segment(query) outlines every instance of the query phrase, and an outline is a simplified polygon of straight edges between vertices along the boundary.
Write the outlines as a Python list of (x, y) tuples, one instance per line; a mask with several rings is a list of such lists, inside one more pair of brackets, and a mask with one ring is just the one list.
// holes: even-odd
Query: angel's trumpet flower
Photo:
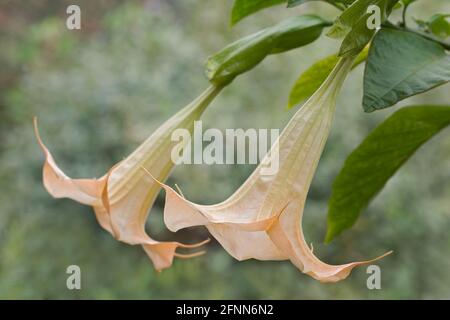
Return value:
[(131, 154), (125, 159), (116, 165), (105, 175), (98, 179), (72, 179), (65, 175), (58, 167), (49, 151), (43, 143), (38, 133), (36, 117), (34, 121), (36, 135), (46, 158), (43, 169), (43, 180), (45, 188), (54, 198), (68, 198), (93, 207), (98, 221), (102, 227), (111, 233), (116, 239), (129, 244), (141, 244), (158, 271), (170, 266), (174, 257), (189, 258), (203, 253), (184, 254), (176, 253), (177, 247), (184, 248), (194, 248), (206, 243), (204, 242), (192, 245), (188, 245), (177, 242), (159, 242), (149, 237), (145, 230), (145, 225), (149, 211), (160, 189), (159, 184), (149, 180), (141, 169), (143, 167), (151, 171), (158, 180), (165, 181), (174, 165), (171, 152), (176, 143), (171, 140), (171, 135), (174, 130), (184, 128), (193, 131), (194, 121), (199, 119), (205, 109), (220, 91), (221, 87), (211, 86), (194, 101), (174, 115), (161, 126)]
[(264, 60), (267, 55), (280, 53), (306, 45), (317, 39), (328, 22), (319, 17), (311, 15), (304, 15), (286, 20), (281, 23), (240, 39), (210, 57), (207, 63), (207, 77), (213, 85), (198, 98), (166, 122), (135, 151), (123, 161), (111, 169), (108, 174), (98, 179), (70, 179), (57, 167), (50, 153), (40, 139), (36, 128), (36, 134), (46, 157), (44, 168), (44, 184), (50, 194), (58, 198), (67, 197), (82, 203), (93, 206), (99, 223), (117, 239), (130, 244), (142, 244), (158, 271), (171, 265), (173, 256), (188, 257), (199, 254), (185, 255), (174, 253), (177, 247), (193, 247), (175, 242), (158, 242), (150, 238), (145, 232), (144, 228), (149, 209), (152, 205), (160, 188), (158, 184), (143, 178), (144, 172), (140, 168), (147, 168), (158, 180), (163, 181), (167, 178), (176, 160), (170, 157), (174, 146), (169, 139), (174, 129), (183, 128), (192, 130), (194, 121), (198, 119), (206, 107), (222, 88), (232, 82), (237, 76), (250, 70)]
[[(306, 243), (302, 231), (301, 224), (305, 200), (315, 171), (329, 133), (335, 109), (337, 95), (353, 63), (353, 58), (342, 58), (322, 85), (293, 117), (269, 152), (245, 183), (229, 198), (223, 202), (215, 205), (198, 205), (188, 201), (166, 185), (162, 185), (166, 192), (166, 202), (164, 216), (167, 227), (173, 231), (196, 225), (204, 225), (225, 249), (234, 257), (239, 260), (252, 258), (262, 260), (282, 260), (289, 259), (303, 272), (322, 282), (335, 282), (347, 277), (352, 269), (356, 266), (369, 263), (373, 261), (356, 262), (342, 265), (329, 265), (319, 260)], [(262, 173), (265, 164), (278, 160), (280, 169), (271, 176)], [(152, 171), (147, 173), (155, 178)]]

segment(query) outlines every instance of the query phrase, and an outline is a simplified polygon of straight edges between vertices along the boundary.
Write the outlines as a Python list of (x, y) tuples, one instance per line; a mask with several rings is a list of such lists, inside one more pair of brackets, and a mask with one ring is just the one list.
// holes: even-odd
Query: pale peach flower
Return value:
[(156, 270), (161, 270), (170, 266), (174, 257), (187, 258), (193, 257), (204, 253), (183, 254), (175, 252), (177, 248), (195, 248), (202, 245), (206, 241), (192, 245), (188, 245), (177, 242), (160, 242), (153, 239), (146, 233), (145, 226), (149, 211), (153, 204), (160, 189), (159, 184), (149, 180), (141, 169), (143, 167), (151, 171), (158, 180), (165, 181), (169, 175), (174, 165), (171, 152), (176, 143), (171, 140), (171, 135), (174, 130), (182, 128), (192, 131), (194, 122), (199, 119), (205, 109), (221, 90), (219, 87), (211, 86), (195, 100), (177, 113), (164, 123), (133, 152), (127, 157), (112, 168), (102, 177), (98, 179), (73, 179), (69, 177), (58, 167), (49, 151), (40, 138), (37, 128), (37, 119), (34, 119), (35, 132), (45, 156), (45, 161), (43, 169), (43, 183), (48, 192), (55, 198), (69, 198), (81, 203), (92, 206), (98, 221), (101, 226), (112, 234), (117, 240), (134, 245), (141, 245), (152, 261)]
[[(162, 184), (166, 192), (166, 202), (164, 216), (167, 227), (173, 231), (193, 226), (204, 225), (223, 247), (236, 259), (243, 260), (252, 258), (262, 260), (289, 260), (303, 272), (322, 282), (335, 282), (346, 278), (354, 267), (370, 263), (384, 256), (369, 261), (357, 262), (340, 265), (329, 265), (319, 260), (305, 241), (301, 225), (305, 202), (315, 171), (330, 131), (335, 109), (337, 95), (353, 63), (354, 58), (343, 58), (320, 87), (292, 118), (270, 151), (243, 185), (228, 199), (216, 205), (200, 205), (190, 202), (166, 185)], [(279, 160), (279, 170), (273, 175), (261, 174), (264, 164)], [(153, 181), (158, 180), (155, 173), (146, 167), (147, 173), (153, 177)]]

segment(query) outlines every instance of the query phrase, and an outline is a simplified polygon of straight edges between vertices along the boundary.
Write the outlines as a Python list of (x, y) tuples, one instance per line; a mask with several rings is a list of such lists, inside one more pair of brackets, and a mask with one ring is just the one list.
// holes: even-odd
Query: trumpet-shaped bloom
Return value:
[[(373, 261), (355, 262), (342, 265), (329, 265), (319, 260), (306, 243), (301, 226), (304, 206), (310, 185), (330, 130), (334, 114), (337, 95), (354, 60), (350, 58), (343, 58), (322, 85), (315, 93), (292, 118), (272, 148), (248, 179), (233, 195), (223, 202), (215, 205), (199, 205), (186, 200), (171, 188), (162, 184), (166, 192), (166, 203), (164, 213), (165, 222), (168, 228), (173, 231), (196, 225), (204, 225), (225, 249), (234, 257), (239, 260), (252, 258), (262, 260), (283, 260), (288, 259), (303, 272), (322, 282), (335, 282), (347, 277), (355, 266), (369, 263)], [(273, 175), (262, 174), (263, 165), (279, 160), (279, 170)], [(154, 173), (149, 170), (148, 174), (157, 179)]]
[(146, 168), (152, 172), (158, 180), (165, 181), (174, 165), (171, 152), (175, 144), (171, 139), (171, 135), (174, 130), (182, 128), (192, 131), (194, 122), (199, 119), (205, 109), (220, 91), (219, 87), (211, 86), (206, 91), (190, 104), (181, 110), (164, 123), (133, 152), (125, 159), (110, 169), (108, 173), (98, 179), (73, 179), (68, 177), (56, 164), (51, 154), (42, 141), (37, 130), (37, 120), (34, 121), (36, 136), (45, 156), (45, 162), (43, 168), (43, 183), (48, 192), (55, 198), (68, 198), (93, 207), (99, 224), (117, 239), (123, 242), (134, 245), (141, 244), (158, 271), (170, 266), (174, 257), (188, 258), (204, 253), (182, 254), (175, 252), (177, 248), (194, 248), (206, 243), (204, 242), (192, 245), (188, 245), (177, 242), (160, 242), (149, 237), (145, 230), (145, 225), (149, 211), (155, 200), (160, 188), (159, 184), (147, 178), (141, 168)]

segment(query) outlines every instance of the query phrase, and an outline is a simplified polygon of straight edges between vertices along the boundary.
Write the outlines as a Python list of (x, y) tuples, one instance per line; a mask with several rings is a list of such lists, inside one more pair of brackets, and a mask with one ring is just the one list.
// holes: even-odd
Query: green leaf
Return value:
[(413, 18), (420, 30), (425, 33), (433, 33), (436, 37), (445, 39), (450, 36), (450, 21), (448, 21), (450, 14), (435, 14), (428, 20), (430, 21), (426, 21), (419, 19)]
[(429, 28), (432, 33), (438, 37), (442, 38), (446, 38), (450, 36), (450, 23), (447, 19), (450, 17), (450, 14), (436, 14), (431, 17), (431, 18), (428, 23)]
[(342, 169), (333, 184), (331, 197), (329, 202), (328, 225), (325, 242), (329, 242), (343, 231), (351, 227), (357, 220), (361, 212), (385, 185), (395, 173), (414, 153), (417, 149), (441, 130), (450, 124), (450, 106), (414, 106), (403, 108), (396, 112), (372, 131), (356, 149), (349, 155)]
[(381, 23), (386, 20), (395, 5), (400, 0), (357, 0), (339, 16), (332, 27), (327, 34), (330, 38), (340, 38), (345, 37), (340, 48), (339, 56), (349, 56), (358, 54), (371, 40), (376, 31), (375, 29), (368, 29), (367, 22), (373, 13), (368, 12), (369, 6), (377, 6), (380, 8), (381, 18), (380, 16)]
[(272, 27), (267, 28), (243, 38), (231, 44), (209, 58), (206, 63), (206, 75), (211, 82), (216, 85), (224, 85), (230, 82), (237, 76), (253, 68), (263, 60), (267, 55), (279, 53), (309, 44), (317, 39), (320, 35), (323, 28), (330, 25), (331, 23), (315, 15), (304, 15), (290, 18)]
[(284, 3), (288, 0), (235, 0), (233, 6), (231, 16), (231, 20), (230, 22), (232, 26), (244, 18), (256, 12), (266, 8)]
[(450, 81), (450, 57), (445, 51), (442, 46), (437, 43), (410, 32), (388, 29), (383, 29), (377, 34), (372, 43), (365, 71), (363, 105), (365, 112), (370, 112), (388, 107), (406, 98), (423, 92)]
[[(297, 80), (292, 89), (289, 97), (288, 108), (289, 109), (299, 104), (310, 97), (320, 86), (338, 62), (339, 58), (337, 54), (336, 55), (332, 55), (320, 60), (315, 63), (303, 73), (301, 75)], [(356, 67), (366, 60), (368, 53), (368, 47), (360, 53), (353, 64), (352, 68)]]
[(351, 5), (355, 0), (288, 0), (288, 7), (292, 7), (297, 6), (303, 4), (307, 2), (316, 1), (321, 1), (326, 2), (338, 8), (343, 9), (347, 6)]

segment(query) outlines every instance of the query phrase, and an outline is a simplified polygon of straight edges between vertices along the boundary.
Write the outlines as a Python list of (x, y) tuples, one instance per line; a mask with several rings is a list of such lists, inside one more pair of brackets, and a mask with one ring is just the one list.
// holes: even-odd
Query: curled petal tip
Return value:
[(358, 265), (366, 265), (382, 259), (391, 254), (395, 251), (391, 250), (375, 258), (369, 260), (358, 262), (355, 263)]
[(207, 252), (205, 251), (201, 251), (194, 253), (190, 254), (186, 254), (174, 253), (174, 256), (178, 258), (184, 259), (188, 259), (200, 256), (205, 254)]
[(180, 187), (176, 184), (175, 185), (175, 186), (178, 192), (182, 198), (186, 198), (185, 197)]
[(45, 152), (47, 151), (45, 146), (44, 145), (40, 136), (40, 134), (38, 128), (38, 121), (37, 116), (34, 116), (33, 119), (33, 125), (35, 136), (40, 146), (44, 151)]
[(395, 251), (391, 250), (378, 257), (370, 261), (371, 262), (379, 260), (384, 258), (389, 255), (393, 254), (394, 252)]
[(140, 168), (140, 169), (144, 171), (146, 175), (150, 177), (151, 179), (162, 187), (166, 186), (160, 181), (152, 175), (148, 169), (141, 165)]
[(179, 247), (184, 248), (190, 249), (192, 248), (196, 248), (206, 244), (210, 242), (211, 240), (212, 239), (208, 238), (207, 239), (198, 243), (194, 244), (181, 244), (180, 242)]
[(315, 278), (324, 283), (331, 282), (336, 282), (344, 279), (348, 277), (353, 268), (370, 264), (383, 258), (393, 253), (393, 251), (392, 250), (387, 252), (380, 256), (373, 259), (359, 262), (355, 262), (347, 265), (343, 269), (336, 273), (336, 274), (321, 278)]

